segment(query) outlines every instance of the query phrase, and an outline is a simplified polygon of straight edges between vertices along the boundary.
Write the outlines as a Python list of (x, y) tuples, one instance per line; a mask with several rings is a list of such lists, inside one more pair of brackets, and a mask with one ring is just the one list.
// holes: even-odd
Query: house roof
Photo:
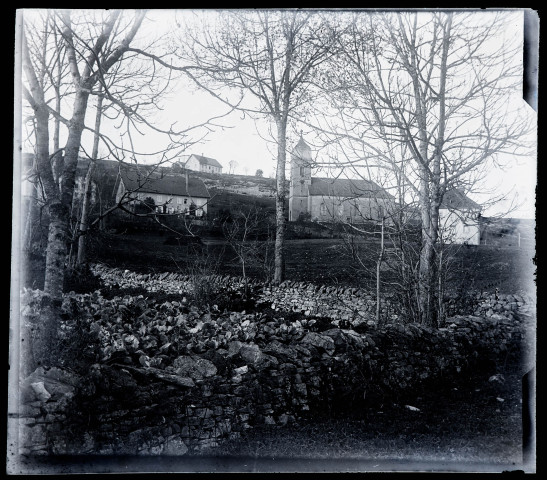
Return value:
[(337, 179), (321, 178), (312, 177), (309, 187), (309, 195), (314, 196), (356, 197), (371, 197), (378, 198), (393, 199), (394, 197), (385, 190), (373, 182), (369, 180)]
[(441, 209), (460, 210), (480, 210), (481, 206), (472, 200), (463, 193), (460, 189), (455, 188), (445, 192), (442, 202), (440, 206)]
[(131, 190), (137, 190), (142, 193), (150, 193), (193, 197), (208, 198), (211, 196), (203, 181), (199, 178), (188, 176), (188, 188), (186, 182), (186, 175), (164, 174), (157, 172), (147, 174), (146, 169), (124, 168), (120, 168), (120, 175), (126, 189)]
[(199, 161), (199, 163), (203, 165), (203, 164), (221, 168), (223, 168), (221, 164), (215, 159), (208, 157), (203, 156), (194, 154), (190, 155), (194, 157)]

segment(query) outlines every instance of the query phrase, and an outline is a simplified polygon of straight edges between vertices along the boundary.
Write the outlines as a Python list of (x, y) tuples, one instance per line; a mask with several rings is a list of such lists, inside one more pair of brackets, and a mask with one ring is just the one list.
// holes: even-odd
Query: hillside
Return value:
[[(242, 208), (244, 209), (254, 207), (265, 210), (268, 213), (275, 215), (275, 198), (276, 180), (272, 178), (259, 177), (250, 175), (216, 174), (200, 172), (192, 172), (196, 177), (201, 178), (207, 187), (212, 197), (208, 208), (209, 216), (213, 218), (217, 217), (221, 211), (235, 211)], [(288, 199), (286, 202), (286, 208), (288, 208)]]
[(276, 182), (274, 178), (259, 177), (250, 175), (220, 174), (215, 174), (200, 172), (192, 172), (192, 174), (202, 179), (208, 189), (216, 192), (220, 191), (245, 195), (252, 195), (258, 197), (269, 197), (273, 198), (275, 194)]

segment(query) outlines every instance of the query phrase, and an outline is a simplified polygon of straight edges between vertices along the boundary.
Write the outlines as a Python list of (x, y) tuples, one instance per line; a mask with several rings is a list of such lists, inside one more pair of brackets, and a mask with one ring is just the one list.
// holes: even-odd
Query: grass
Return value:
[[(203, 238), (205, 244), (201, 248), (194, 245), (169, 245), (165, 243), (169, 235), (156, 232), (138, 232), (130, 234), (103, 234), (91, 239), (89, 249), (90, 261), (99, 261), (114, 267), (125, 268), (141, 273), (186, 272), (199, 266), (208, 268), (209, 272), (227, 275), (241, 275), (241, 268), (237, 259), (228, 246), (218, 239)], [(454, 290), (460, 288), (493, 292), (497, 287), (501, 293), (533, 292), (534, 278), (535, 267), (533, 261), (534, 251), (529, 248), (486, 246), (458, 248), (453, 257), (451, 269)], [(319, 284), (358, 287), (375, 290), (375, 273), (374, 256), (368, 259), (370, 274), (355, 270), (355, 261), (346, 255), (340, 239), (306, 239), (302, 240), (286, 240), (285, 279)], [(29, 262), (25, 285), (42, 289), (43, 283), (44, 258), (36, 254), (29, 256)], [(246, 270), (249, 276), (263, 279), (263, 269), (251, 266)], [(370, 241), (370, 250), (377, 248), (377, 242)], [(389, 281), (389, 274), (385, 271), (382, 278)]]
[[(114, 267), (127, 268), (134, 271), (151, 273), (169, 271), (179, 272), (187, 270), (207, 256), (210, 260), (209, 265), (214, 267), (216, 273), (231, 275), (241, 275), (241, 269), (237, 260), (229, 248), (217, 239), (211, 241), (204, 239), (205, 245), (200, 252), (192, 246), (177, 246), (164, 244), (166, 236), (148, 232), (125, 235), (104, 235), (100, 247), (95, 249), (92, 261), (100, 261)], [(493, 292), (496, 287), (502, 293), (530, 292), (533, 288), (533, 282), (535, 269), (532, 259), (533, 251), (524, 248), (512, 247), (479, 246), (470, 248), (458, 248), (454, 255), (451, 269), (453, 277), (467, 288)], [(286, 240), (286, 278), (290, 280), (323, 284), (370, 288), (375, 289), (375, 279), (372, 275), (355, 271), (355, 261), (345, 255), (340, 240), (332, 239)], [(261, 274), (260, 270), (249, 267), (248, 274), (260, 278)], [(375, 270), (372, 257), (369, 261), (372, 272)], [(375, 242), (370, 242), (371, 249), (375, 248)]]

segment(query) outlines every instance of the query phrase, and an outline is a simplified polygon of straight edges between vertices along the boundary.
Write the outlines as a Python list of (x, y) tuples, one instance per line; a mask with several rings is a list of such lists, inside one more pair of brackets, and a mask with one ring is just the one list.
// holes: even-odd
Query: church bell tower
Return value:
[(312, 162), (311, 149), (304, 140), (301, 133), (299, 141), (293, 149), (291, 153), (290, 188), (289, 191), (289, 221), (295, 221), (299, 219), (300, 215), (308, 213), (308, 188), (311, 183), (311, 166)]

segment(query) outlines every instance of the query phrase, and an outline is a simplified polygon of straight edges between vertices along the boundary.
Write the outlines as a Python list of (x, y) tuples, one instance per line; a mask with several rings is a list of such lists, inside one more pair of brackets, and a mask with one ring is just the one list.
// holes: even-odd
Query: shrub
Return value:
[(89, 266), (86, 264), (84, 265), (79, 265), (74, 268), (68, 270), (65, 276), (63, 288), (65, 293), (66, 292), (74, 291), (76, 293), (90, 293), (101, 288), (101, 280), (91, 271)]

